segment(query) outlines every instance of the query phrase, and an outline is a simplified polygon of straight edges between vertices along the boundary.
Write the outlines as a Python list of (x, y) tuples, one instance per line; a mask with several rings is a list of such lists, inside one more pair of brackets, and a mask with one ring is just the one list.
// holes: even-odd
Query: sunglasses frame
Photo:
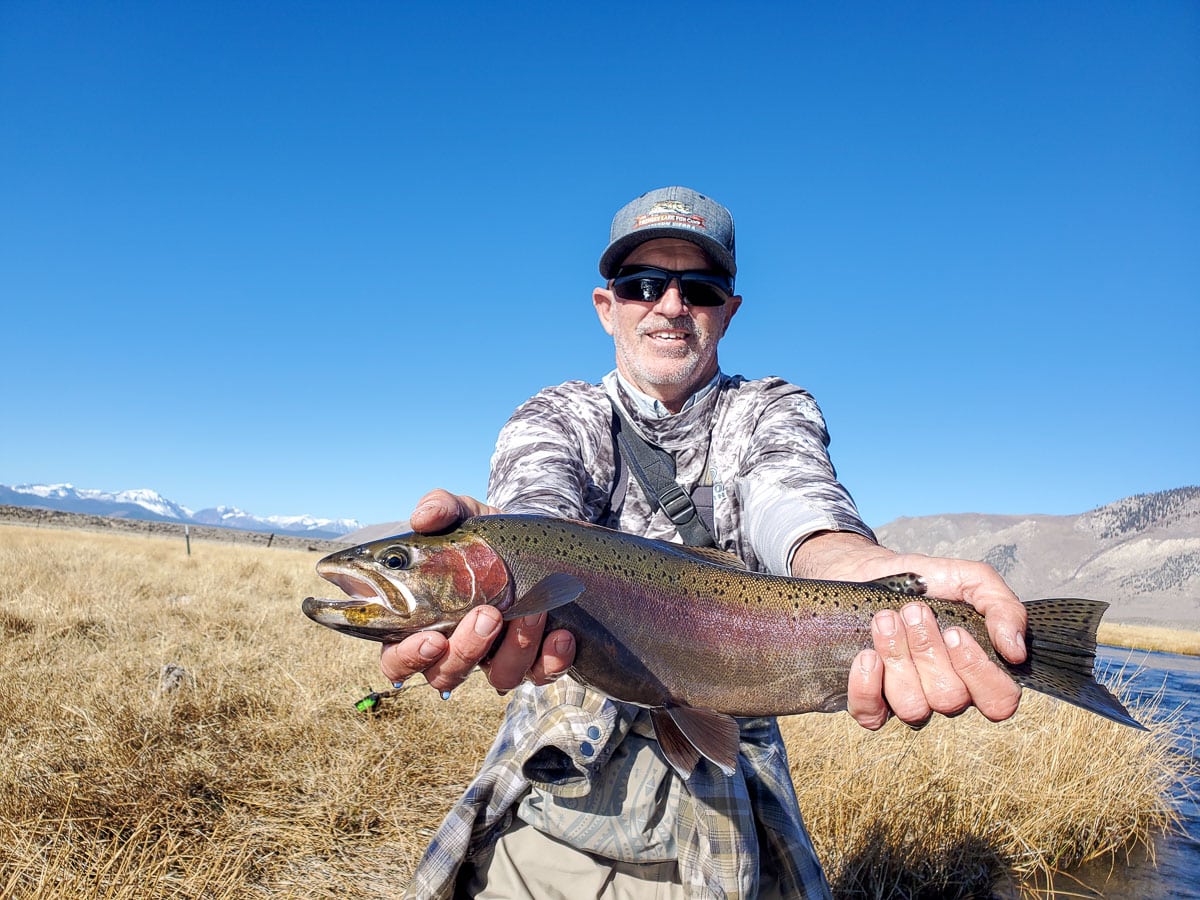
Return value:
[[(689, 306), (699, 306), (711, 308), (722, 306), (733, 296), (734, 285), (731, 277), (717, 272), (702, 270), (687, 270), (677, 271), (649, 265), (638, 265), (621, 268), (610, 283), (610, 289), (618, 299), (636, 302), (657, 303), (670, 287), (672, 281), (678, 281), (682, 301)], [(689, 300), (687, 294), (688, 284), (714, 290), (721, 296), (717, 303)], [(653, 296), (647, 296), (645, 285), (640, 286), (641, 295), (626, 296), (621, 290), (644, 280), (661, 283), (661, 289)]]

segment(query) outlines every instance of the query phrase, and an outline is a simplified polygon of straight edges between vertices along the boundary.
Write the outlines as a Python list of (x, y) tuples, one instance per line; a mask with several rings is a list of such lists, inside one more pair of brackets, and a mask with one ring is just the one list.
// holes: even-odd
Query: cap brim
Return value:
[(638, 246), (650, 240), (662, 238), (673, 238), (689, 241), (702, 249), (712, 262), (732, 277), (736, 275), (736, 263), (733, 257), (724, 246), (706, 235), (680, 227), (649, 227), (623, 236), (609, 245), (600, 258), (599, 265), (600, 274), (607, 280), (615, 276), (625, 258)]

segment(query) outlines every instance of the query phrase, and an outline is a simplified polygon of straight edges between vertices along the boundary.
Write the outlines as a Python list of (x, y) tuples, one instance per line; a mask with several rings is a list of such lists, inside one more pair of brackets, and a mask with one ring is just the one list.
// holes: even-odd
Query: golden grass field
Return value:
[[(435, 826), (470, 779), (496, 728), (504, 703), (478, 676), (444, 702), (424, 686), (409, 689), (368, 715), (353, 703), (382, 684), (375, 645), (342, 636), (307, 621), (298, 608), (305, 595), (336, 591), (312, 571), (319, 552), (193, 541), (189, 557), (181, 540), (0, 525), (0, 896), (39, 898), (378, 898), (398, 895)], [(783, 722), (800, 804), (837, 896), (978, 896), (994, 884), (1034, 886), (1036, 874), (1111, 853), (1118, 864), (1128, 850), (1151, 842), (1175, 821), (1166, 793), (1185, 776), (1162, 721), (1144, 734), (1030, 693), (1011, 722), (993, 725), (972, 712), (913, 731), (894, 723), (872, 735), (841, 714), (792, 717)], [(1151, 724), (1170, 712), (1139, 708), (1134, 713)]]

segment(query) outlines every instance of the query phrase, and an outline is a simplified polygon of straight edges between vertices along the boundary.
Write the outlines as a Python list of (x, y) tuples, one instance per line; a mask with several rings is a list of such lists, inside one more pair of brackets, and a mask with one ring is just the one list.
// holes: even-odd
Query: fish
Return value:
[(982, 616), (967, 603), (925, 596), (927, 586), (918, 574), (902, 573), (866, 583), (805, 579), (750, 572), (737, 556), (715, 548), (696, 548), (554, 517), (503, 514), (472, 517), (439, 534), (407, 533), (332, 553), (318, 562), (316, 571), (350, 598), (305, 598), (301, 609), (313, 621), (356, 637), (390, 643), (427, 629), (449, 634), (470, 608), (490, 603), (508, 620), (546, 612), (549, 628), (569, 628), (577, 644), (570, 676), (614, 699), (648, 708), (661, 747), (670, 764), (686, 779), (703, 756), (729, 775), (736, 770), (740, 717), (790, 715), (845, 710), (850, 666), (860, 650), (872, 646), (871, 619), (875, 613), (918, 597), (930, 606), (941, 628), (960, 626), (1018, 683), (1134, 728), (1144, 728), (1093, 674), (1097, 628), (1108, 603), (1068, 597), (1027, 601), (1026, 661), (1016, 665), (1000, 657), (991, 644)]

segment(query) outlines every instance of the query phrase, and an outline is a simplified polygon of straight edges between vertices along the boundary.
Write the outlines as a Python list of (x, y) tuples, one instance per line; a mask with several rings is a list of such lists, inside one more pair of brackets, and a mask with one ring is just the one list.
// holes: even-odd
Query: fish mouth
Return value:
[(310, 619), (329, 628), (361, 638), (383, 642), (402, 640), (411, 633), (404, 620), (398, 617), (389, 609), (371, 599), (334, 599), (309, 596), (303, 600), (302, 612)]
[(383, 584), (374, 579), (363, 577), (352, 570), (334, 569), (323, 570), (319, 568), (318, 571), (322, 578), (337, 586), (352, 599), (348, 600), (322, 600), (330, 608), (360, 608), (364, 605), (371, 604), (381, 606), (392, 615), (403, 618), (412, 617), (417, 605), (410, 591), (403, 585), (390, 582)]

